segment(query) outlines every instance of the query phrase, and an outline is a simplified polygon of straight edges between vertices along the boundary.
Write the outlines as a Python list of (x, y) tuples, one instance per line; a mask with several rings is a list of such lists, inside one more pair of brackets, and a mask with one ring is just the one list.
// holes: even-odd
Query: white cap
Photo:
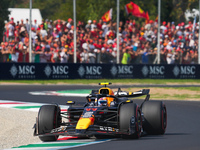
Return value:
[(82, 48), (87, 50), (88, 48), (86, 43), (84, 43), (83, 45), (82, 43)]
[(102, 46), (101, 50), (105, 50), (104, 46), (103, 48)]
[(138, 47), (138, 43), (136, 42), (135, 41), (134, 46)]
[(89, 20), (88, 19), (88, 23), (91, 23), (93, 21)]
[(109, 39), (107, 42), (107, 44), (113, 44), (113, 40)]

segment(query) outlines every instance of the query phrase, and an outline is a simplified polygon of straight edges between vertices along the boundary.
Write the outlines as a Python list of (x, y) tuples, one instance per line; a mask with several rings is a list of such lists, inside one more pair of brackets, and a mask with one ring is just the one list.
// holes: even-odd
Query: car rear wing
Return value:
[(94, 92), (93, 92), (86, 97), (86, 98), (88, 101), (89, 102), (94, 102), (96, 98), (97, 99), (98, 99), (102, 97), (109, 97), (113, 98), (117, 100), (118, 98), (125, 97), (131, 97), (129, 98), (133, 97), (132, 98), (141, 96), (146, 95), (145, 101), (148, 100), (149, 100), (150, 94), (149, 96), (150, 89), (143, 89), (139, 91), (133, 92), (120, 91), (122, 90), (119, 87), (118, 91), (114, 92), (114, 95), (104, 94), (97, 94)]
[(149, 95), (150, 89), (143, 89), (139, 91), (133, 92), (120, 91), (120, 89), (116, 92), (114, 92), (115, 96), (118, 97), (137, 97), (145, 95)]

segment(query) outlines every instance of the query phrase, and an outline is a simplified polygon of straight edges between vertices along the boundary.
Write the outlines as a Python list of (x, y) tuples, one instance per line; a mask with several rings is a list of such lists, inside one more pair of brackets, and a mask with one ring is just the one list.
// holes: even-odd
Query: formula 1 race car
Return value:
[[(69, 107), (67, 111), (61, 112), (60, 106), (56, 104), (48, 105), (44, 105), (40, 107), (34, 128), (34, 136), (38, 136), (43, 141), (56, 141), (59, 135), (66, 135), (80, 137), (91, 137), (102, 138), (110, 136), (111, 137), (134, 138), (138, 138), (144, 134), (164, 134), (166, 129), (167, 123), (167, 112), (165, 104), (161, 101), (149, 101), (150, 96), (149, 93), (150, 89), (143, 89), (139, 91), (135, 92), (130, 92), (122, 91), (119, 87), (118, 91), (114, 92), (106, 86), (112, 83), (98, 83), (104, 86), (98, 90), (92, 90), (91, 94), (86, 97), (87, 101), (82, 107), (78, 105), (72, 101), (68, 101), (67, 104)], [(146, 95), (145, 99), (140, 106), (129, 99), (144, 95)]]

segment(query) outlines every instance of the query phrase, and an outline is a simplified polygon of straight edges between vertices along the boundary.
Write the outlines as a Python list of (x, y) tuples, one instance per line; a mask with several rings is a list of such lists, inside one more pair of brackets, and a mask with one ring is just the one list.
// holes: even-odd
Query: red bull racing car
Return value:
[[(61, 112), (59, 105), (55, 104), (49, 105), (44, 105), (40, 108), (36, 122), (35, 126), (34, 135), (39, 137), (42, 141), (56, 141), (59, 135), (67, 135), (79, 137), (91, 137), (102, 138), (106, 136), (128, 138), (138, 138), (144, 134), (164, 134), (166, 129), (167, 123), (167, 112), (165, 104), (161, 101), (150, 101), (149, 98), (150, 98), (149, 89), (143, 89), (139, 91), (135, 92), (128, 92), (122, 91), (119, 87), (118, 91), (114, 92), (107, 86), (112, 83), (99, 83), (104, 86), (98, 90), (92, 90), (91, 94), (86, 97), (87, 101), (85, 105), (81, 106), (76, 105), (74, 101), (68, 101), (67, 104), (69, 107), (67, 111)], [(135, 103), (131, 98), (139, 97), (144, 95), (146, 96), (143, 102), (139, 105)]]

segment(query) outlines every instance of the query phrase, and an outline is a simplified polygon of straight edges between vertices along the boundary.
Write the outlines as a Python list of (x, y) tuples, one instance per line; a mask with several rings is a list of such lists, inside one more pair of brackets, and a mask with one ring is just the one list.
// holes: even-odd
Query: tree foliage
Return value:
[(8, 12), (9, 4), (10, 1), (6, 0), (0, 0), (0, 41), (2, 41), (4, 28), (5, 24), (5, 22), (3, 21), (8, 20), (9, 10)]
[[(111, 8), (113, 8), (113, 20), (116, 20), (116, 4), (117, 0), (76, 0), (76, 12), (77, 20), (83, 21), (87, 21), (89, 19), (93, 20), (97, 20), (101, 18), (103, 14)], [(33, 8), (39, 8), (44, 19), (48, 18), (53, 20), (57, 19), (61, 19), (66, 20), (69, 18), (73, 18), (73, 0), (32, 0), (33, 4)], [(200, 3), (196, 0), (161, 0), (161, 21), (167, 21), (184, 22), (185, 20), (184, 16), (184, 12), (188, 9), (192, 10), (193, 8), (197, 8), (198, 10), (198, 3)], [(142, 8), (144, 11), (148, 11), (151, 20), (155, 20), (158, 14), (158, 0), (120, 0), (120, 19), (122, 20), (129, 17), (126, 14), (124, 6), (131, 1), (132, 1)], [(9, 1), (10, 1), (10, 7), (24, 8), (28, 8), (29, 6), (29, 0), (0, 0), (4, 2)], [(131, 16), (131, 19), (135, 19), (136, 21), (142, 19)]]
[(185, 17), (184, 15), (186, 14), (184, 14), (187, 9), (192, 10), (194, 8), (198, 9), (199, 3), (199, 1), (195, 0), (173, 0), (172, 3), (173, 3), (173, 7), (170, 15), (172, 17), (176, 23), (179, 22), (185, 22)]

